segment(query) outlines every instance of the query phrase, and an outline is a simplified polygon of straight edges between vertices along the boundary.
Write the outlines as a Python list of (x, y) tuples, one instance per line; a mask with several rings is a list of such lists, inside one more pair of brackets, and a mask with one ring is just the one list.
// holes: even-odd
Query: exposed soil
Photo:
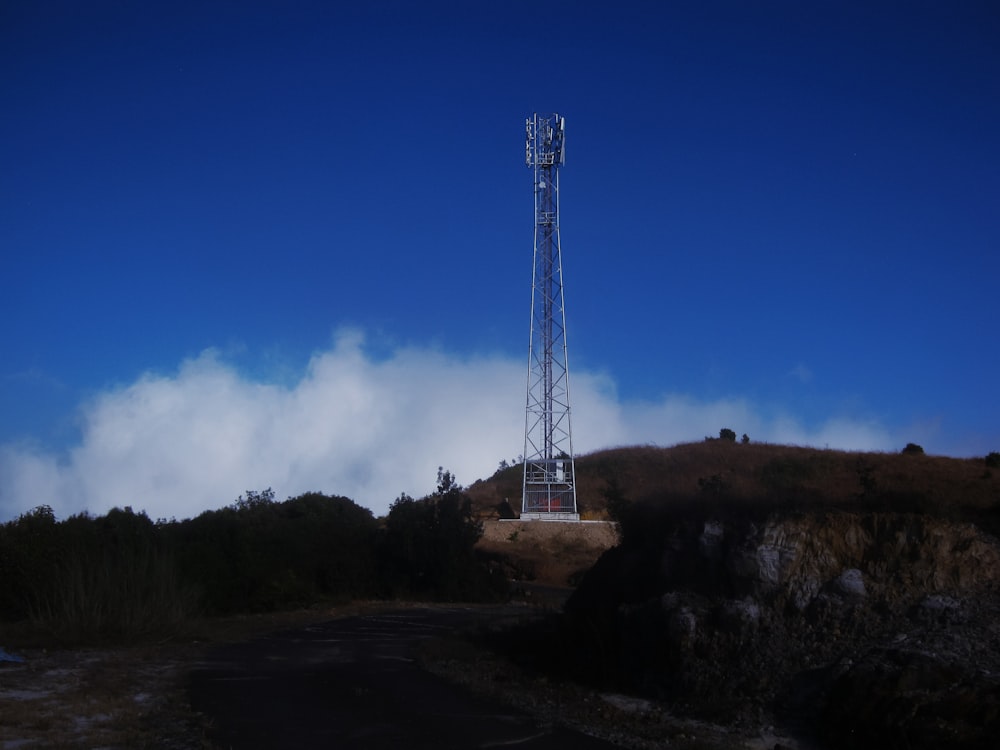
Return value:
[(506, 561), (509, 577), (516, 583), (525, 581), (556, 586), (574, 585), (605, 551), (617, 543), (616, 527), (613, 523), (597, 521), (576, 523), (554, 521), (484, 520), (483, 535), (477, 546), (482, 551), (497, 556)]

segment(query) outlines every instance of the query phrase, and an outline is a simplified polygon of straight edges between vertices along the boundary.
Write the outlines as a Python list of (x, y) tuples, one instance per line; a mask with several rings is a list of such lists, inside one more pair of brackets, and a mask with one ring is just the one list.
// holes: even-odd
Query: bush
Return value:
[(719, 439), (723, 441), (731, 442), (736, 443), (736, 433), (732, 429), (726, 428), (721, 428), (719, 435)]
[(174, 558), (159, 529), (144, 513), (134, 513), (131, 508), (113, 509), (102, 518), (79, 514), (57, 524), (50, 508), (43, 506), (4, 526), (0, 543), (5, 550), (0, 578), (0, 615), (9, 620), (29, 619), (38, 630), (52, 634), (64, 642), (125, 639), (168, 631), (192, 614), (194, 598), (178, 577)]
[(986, 466), (993, 468), (1000, 468), (1000, 452), (994, 452), (989, 453), (985, 458), (985, 462)]
[(912, 455), (924, 455), (924, 449), (920, 445), (913, 443), (907, 443), (907, 444), (902, 451), (903, 454)]
[(6, 620), (19, 620), (28, 618), (37, 607), (39, 597), (47, 597), (56, 575), (58, 562), (63, 556), (60, 549), (62, 545), (58, 526), (51, 506), (41, 505), (0, 527), (0, 617)]
[(474, 517), (471, 499), (456, 482), (452, 473), (439, 469), (437, 492), (423, 499), (416, 500), (404, 494), (393, 503), (387, 516), (380, 550), (383, 580), (389, 594), (395, 596), (415, 595), (440, 600), (472, 600), (496, 598), (503, 593), (506, 583), (494, 578), (477, 556), (475, 546), (482, 534), (482, 526)]
[(206, 609), (214, 615), (250, 611), (266, 611), (310, 605), (320, 600), (342, 600), (374, 596), (377, 589), (376, 558), (377, 523), (370, 512), (347, 498), (312, 492), (281, 502), (274, 502), (272, 491), (249, 492), (230, 507), (206, 512), (192, 520), (170, 525), (169, 531), (177, 551), (182, 578), (199, 587)]

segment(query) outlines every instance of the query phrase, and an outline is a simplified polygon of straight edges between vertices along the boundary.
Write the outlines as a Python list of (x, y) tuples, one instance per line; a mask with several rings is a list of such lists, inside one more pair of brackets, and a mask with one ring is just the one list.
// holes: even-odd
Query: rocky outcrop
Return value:
[(780, 719), (801, 726), (832, 747), (987, 747), (1000, 732), (1000, 544), (973, 524), (911, 513), (830, 512), (810, 514), (785, 514), (756, 519), (730, 512), (678, 518), (667, 512), (643, 520), (621, 545), (605, 554), (567, 604), (568, 621), (599, 634), (604, 663), (598, 666), (602, 674), (693, 714), (728, 722), (759, 723)]

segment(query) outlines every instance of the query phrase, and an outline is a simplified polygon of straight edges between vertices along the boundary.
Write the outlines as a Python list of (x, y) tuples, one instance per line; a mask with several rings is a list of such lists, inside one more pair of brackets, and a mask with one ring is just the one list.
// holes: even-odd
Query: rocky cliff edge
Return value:
[(661, 508), (631, 522), (622, 544), (603, 555), (566, 606), (568, 622), (595, 639), (593, 671), (601, 680), (650, 695), (684, 713), (736, 724), (783, 723), (824, 746), (898, 748), (993, 747), (1000, 723), (1000, 543), (974, 523), (906, 512), (827, 511), (772, 513), (764, 518), (726, 511), (675, 512)]

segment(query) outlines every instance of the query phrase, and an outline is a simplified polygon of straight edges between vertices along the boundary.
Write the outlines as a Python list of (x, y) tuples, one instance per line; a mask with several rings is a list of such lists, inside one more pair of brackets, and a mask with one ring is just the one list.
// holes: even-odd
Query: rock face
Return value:
[(778, 515), (756, 519), (730, 512), (678, 518), (664, 512), (636, 524), (620, 546), (603, 555), (566, 606), (569, 622), (599, 634), (604, 663), (598, 668), (611, 679), (670, 702), (679, 710), (721, 721), (755, 723), (779, 719), (802, 727), (832, 747), (993, 747), (1000, 723), (1000, 544), (973, 524), (908, 513), (829, 512)]

